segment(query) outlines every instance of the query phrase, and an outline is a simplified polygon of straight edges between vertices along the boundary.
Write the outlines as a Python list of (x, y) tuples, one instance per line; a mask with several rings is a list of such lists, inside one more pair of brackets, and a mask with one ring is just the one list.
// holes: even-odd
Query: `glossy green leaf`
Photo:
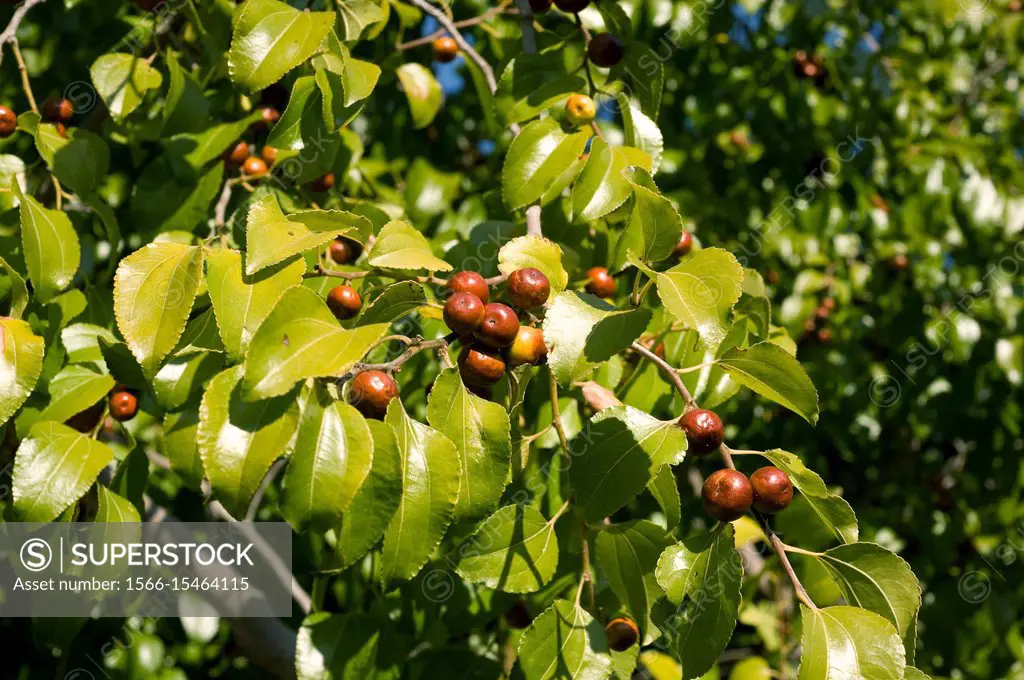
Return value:
[(210, 117), (211, 104), (205, 97), (200, 86), (181, 65), (177, 57), (173, 52), (167, 51), (164, 55), (169, 74), (169, 84), (163, 112), (164, 123), (162, 135), (170, 135), (181, 133), (196, 132), (206, 126)]
[(402, 221), (391, 221), (382, 228), (368, 254), (368, 261), (371, 266), (389, 269), (414, 269), (445, 272), (452, 270), (452, 266), (434, 255), (429, 241), (411, 225)]
[(341, 568), (346, 568), (364, 556), (384, 535), (401, 502), (403, 485), (402, 472), (402, 457), (394, 430), (388, 424), (373, 420), (368, 420), (373, 446), (372, 466), (369, 474), (349, 506), (342, 516), (335, 546)]
[(374, 0), (348, 0), (338, 3), (338, 21), (341, 28), (341, 39), (349, 41), (358, 39), (364, 30), (368, 27), (386, 17), (387, 3)]
[(46, 208), (29, 195), (23, 193), (15, 181), (11, 188), (20, 201), (20, 218), (23, 252), (28, 275), (32, 283), (34, 296), (41, 302), (47, 302), (70, 285), (78, 271), (81, 257), (79, 239), (67, 215), (63, 212)]
[(453, 518), (459, 495), (461, 470), (458, 452), (452, 441), (436, 430), (414, 420), (406, 413), (400, 400), (394, 398), (389, 405), (385, 422), (394, 429), (402, 463), (402, 492), (399, 506), (386, 531), (380, 561), (380, 577), (384, 584), (411, 579), (421, 569), (442, 539)]
[(732, 348), (716, 362), (723, 369), (737, 382), (799, 414), (812, 425), (818, 421), (818, 396), (813, 384), (796, 358), (775, 344), (767, 343), (758, 343), (746, 349)]
[(381, 635), (379, 623), (364, 614), (332, 614), (325, 612), (318, 612), (306, 617), (298, 631), (295, 646), (295, 673), (298, 680), (362, 680), (376, 677), (377, 657)]
[(289, 391), (301, 380), (313, 377), (324, 377), (345, 374), (388, 330), (388, 324), (375, 324), (347, 330), (342, 328), (323, 300), (313, 291), (303, 286), (296, 286), (286, 291), (253, 337), (245, 364), (244, 389), (248, 398), (267, 398), (281, 395)]
[(328, 527), (337, 523), (342, 513), (349, 507), (371, 470), (374, 445), (366, 422), (356, 409), (347, 403), (333, 401), (322, 387), (315, 387), (305, 400), (294, 446), (283, 481), (282, 514), (298, 532), (310, 525)]
[(198, 489), (204, 477), (203, 463), (197, 441), (199, 418), (198, 408), (194, 404), (192, 407), (179, 412), (166, 414), (163, 421), (163, 435), (160, 442), (160, 449), (170, 463), (172, 469), (183, 478), (188, 486), (193, 489)]
[(148, 244), (122, 260), (118, 266), (114, 282), (114, 309), (119, 329), (132, 353), (149, 376), (155, 374), (163, 358), (176, 346), (185, 326), (203, 276), (203, 252), (201, 248), (169, 242)]
[(113, 452), (108, 446), (59, 423), (48, 421), (41, 421), (33, 425), (27, 438), (22, 441), (16, 453), (12, 478), (14, 505), (19, 521), (28, 522), (50, 522), (88, 490), (100, 472), (113, 458)]
[(615, 264), (619, 270), (626, 266), (629, 252), (647, 262), (659, 262), (669, 257), (680, 240), (683, 229), (682, 219), (670, 201), (660, 194), (649, 173), (639, 167), (626, 171), (625, 178), (633, 188), (633, 196), (628, 223), (616, 246)]
[(798, 676), (798, 680), (846, 680), (850, 679), (897, 680), (904, 678), (905, 654), (899, 635), (891, 623), (877, 614), (866, 610), (848, 606), (837, 606), (814, 610), (800, 605), (803, 626), (801, 663)]
[(50, 396), (50, 402), (39, 416), (39, 420), (44, 421), (64, 422), (73, 416), (89, 408), (107, 396), (114, 386), (114, 379), (107, 375), (87, 366), (69, 365), (63, 369), (49, 381), (47, 388)]
[(245, 273), (251, 276), (265, 268), (284, 261), (303, 252), (324, 246), (335, 238), (342, 235), (362, 243), (371, 230), (369, 219), (345, 211), (337, 210), (310, 210), (297, 212), (286, 216), (282, 211), (277, 199), (271, 193), (252, 204), (248, 212), (246, 236), (247, 247)]
[(467, 580), (506, 592), (525, 593), (537, 591), (553, 577), (558, 564), (559, 551), (555, 531), (555, 522), (546, 520), (540, 513), (528, 506), (510, 505), (503, 507), (479, 524), (474, 534), (461, 544), (453, 555), (458, 573)]
[(840, 496), (829, 493), (821, 477), (806, 467), (796, 455), (779, 449), (764, 451), (763, 456), (787, 473), (796, 489), (800, 491), (824, 526), (835, 539), (842, 543), (857, 543), (859, 533), (857, 519), (849, 503)]
[(254, 122), (259, 119), (260, 114), (256, 112), (240, 120), (212, 126), (200, 132), (178, 134), (170, 137), (163, 142), (174, 163), (179, 156), (193, 171), (199, 171), (208, 163), (221, 157), (225, 151), (238, 142)]
[(225, 249), (208, 250), (206, 257), (208, 289), (221, 339), (230, 357), (236, 361), (243, 357), (256, 331), (288, 288), (301, 284), (305, 266), (301, 258), (283, 262), (251, 275), (245, 273), (241, 254), (237, 251)]
[(32, 392), (42, 370), (45, 347), (44, 339), (33, 334), (30, 325), (23, 321), (0, 317), (0, 425), (6, 422), (21, 406)]
[(606, 361), (627, 347), (642, 334), (650, 318), (650, 311), (642, 308), (619, 310), (592, 295), (573, 291), (564, 291), (551, 299), (543, 324), (543, 332), (548, 351), (548, 364), (559, 383), (565, 386), (585, 378), (591, 373), (598, 363)]
[(9, 316), (14, 319), (20, 319), (22, 316), (29, 301), (29, 295), (25, 279), (15, 268), (2, 257), (0, 257), (0, 266), (5, 274), (9, 283), (10, 289), (10, 305)]
[(224, 356), (219, 353), (204, 351), (191, 351), (185, 353), (175, 354), (162, 365), (152, 380), (154, 394), (159, 405), (166, 410), (176, 410), (202, 392), (205, 385), (224, 368)]
[(555, 600), (551, 606), (535, 619), (520, 639), (518, 650), (518, 662), (526, 680), (552, 680), (556, 679), (595, 680), (607, 678), (613, 669), (607, 639), (601, 624), (582, 608), (566, 600)]
[(570, 444), (570, 450), (574, 458), (569, 469), (569, 479), (576, 496), (576, 501), (588, 522), (598, 522), (622, 507), (644, 490), (657, 470), (669, 463), (675, 464), (683, 459), (686, 449), (686, 436), (674, 421), (661, 421), (638, 409), (628, 406), (616, 406), (597, 413)]
[(162, 80), (160, 72), (146, 62), (146, 60), (134, 54), (118, 53), (111, 53), (100, 56), (90, 67), (90, 76), (98, 94), (114, 118), (119, 119), (128, 115), (140, 105), (148, 92), (160, 87)]
[(666, 549), (659, 560), (656, 571), (657, 580), (677, 609), (671, 621), (678, 657), (681, 663), (685, 680), (700, 677), (711, 668), (728, 644), (736, 624), (741, 595), (740, 590), (743, 571), (742, 559), (735, 547), (733, 526), (725, 524), (709, 533), (691, 538)]
[(583, 90), (587, 85), (581, 74), (570, 74), (561, 59), (549, 54), (531, 55), (521, 53), (507, 65), (499, 78), (495, 95), (495, 108), (499, 116), (506, 125), (525, 121), (535, 117), (545, 110), (566, 99), (569, 95)]
[(272, 128), (266, 144), (278, 149), (288, 149), (298, 151), (304, 149), (310, 140), (317, 139), (326, 132), (322, 107), (322, 95), (317, 86), (316, 80), (311, 76), (302, 76), (294, 82), (287, 105), (279, 120)]
[(236, 366), (222, 372), (211, 381), (202, 399), (197, 441), (204, 468), (214, 495), (236, 519), (244, 517), (251, 499), (273, 462), (287, 452), (298, 422), (298, 411), (294, 394), (260, 401), (246, 401), (242, 399), (240, 385), (244, 367)]
[(87, 323), (74, 323), (64, 327), (61, 331), (61, 342), (67, 353), (67, 363), (92, 363), (102, 366), (104, 362), (100, 344), (100, 338), (109, 343), (118, 342), (113, 332), (105, 328)]
[(548, 192), (553, 197), (573, 181), (577, 175), (566, 176), (566, 171), (582, 154), (591, 135), (589, 129), (566, 133), (555, 119), (547, 118), (529, 123), (513, 141), (505, 158), (502, 170), (502, 195), (507, 206), (511, 209), (517, 209), (536, 201)]
[(647, 520), (635, 520), (601, 527), (595, 539), (595, 551), (598, 567), (618, 599), (638, 624), (642, 638), (642, 644), (648, 644), (660, 635), (650, 617), (651, 606), (664, 595), (655, 576), (655, 572), (660, 556), (673, 542), (666, 530)]
[(602, 139), (596, 138), (591, 145), (588, 158), (579, 177), (572, 189), (572, 210), (574, 222), (595, 220), (608, 214), (626, 202), (632, 194), (632, 186), (624, 176), (623, 171), (632, 166), (636, 166), (650, 172), (652, 168), (651, 159), (644, 151), (632, 147), (610, 146)]
[(418, 129), (425, 128), (434, 120), (444, 103), (444, 94), (440, 84), (429, 69), (418, 63), (406, 63), (399, 67), (396, 72), (409, 105), (412, 116), (413, 128)]
[(300, 11), (279, 0), (247, 0), (234, 19), (233, 34), (228, 55), (228, 63), (231, 79), (237, 86), (250, 91), (262, 89), (278, 81), (281, 77), (313, 55), (333, 26), (336, 13)]
[(504, 274), (509, 274), (519, 269), (530, 267), (535, 268), (545, 274), (550, 284), (552, 293), (562, 292), (568, 284), (568, 275), (563, 266), (563, 254), (561, 248), (554, 242), (540, 236), (526, 236), (513, 239), (502, 246), (498, 254), (498, 268)]
[(47, 165), (58, 179), (75, 193), (82, 197), (88, 196), (100, 185), (108, 171), (110, 160), (110, 151), (105, 141), (97, 135), (82, 129), (72, 128), (62, 135), (54, 124), (45, 123), (38, 126), (36, 134), (36, 146)]
[(423, 285), (414, 281), (401, 281), (388, 286), (369, 304), (365, 304), (356, 322), (359, 326), (382, 323), (390, 323), (423, 306), (427, 303)]
[(646, 153), (651, 159), (651, 172), (656, 173), (660, 165), (662, 156), (664, 152), (664, 140), (662, 132), (653, 119), (647, 116), (640, 107), (624, 94), (619, 94), (616, 98), (623, 122), (625, 146), (637, 148)]
[(440, 374), (434, 383), (428, 402), (427, 419), (429, 424), (451, 440), (456, 446), (461, 461), (460, 494), (455, 510), (455, 520), (477, 519), (496, 507), (511, 473), (511, 455), (510, 424), (508, 414), (502, 406), (472, 394), (465, 387), (457, 369), (447, 369)]
[(681, 523), (681, 500), (674, 472), (670, 466), (665, 465), (658, 470), (647, 486), (648, 491), (653, 495), (664, 515), (667, 528), (672, 531)]
[(109, 523), (137, 523), (142, 521), (139, 512), (129, 500), (117, 494), (101, 484), (97, 486), (98, 503), (95, 521)]

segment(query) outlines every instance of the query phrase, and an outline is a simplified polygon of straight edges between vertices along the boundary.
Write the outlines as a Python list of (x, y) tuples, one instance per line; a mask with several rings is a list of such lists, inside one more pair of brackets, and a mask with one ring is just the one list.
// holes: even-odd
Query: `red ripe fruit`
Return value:
[(753, 500), (753, 489), (750, 480), (741, 472), (729, 469), (723, 469), (715, 472), (706, 479), (702, 489), (702, 498), (705, 510), (714, 519), (724, 522), (732, 522), (744, 515), (751, 507)]
[(278, 150), (274, 147), (264, 145), (262, 148), (260, 154), (261, 158), (266, 162), (268, 166), (272, 166), (276, 162), (278, 154)]
[(358, 292), (350, 286), (346, 285), (340, 285), (330, 290), (327, 297), (327, 304), (331, 311), (338, 319), (343, 320), (352, 318), (358, 314), (361, 308), (361, 298)]
[(328, 173), (310, 182), (310, 186), (311, 190), (317, 193), (326, 192), (335, 185), (335, 177), (333, 173)]
[(723, 424), (720, 418), (714, 412), (704, 409), (696, 409), (686, 413), (679, 419), (678, 423), (686, 433), (688, 445), (688, 453), (698, 456), (703, 456), (719, 448), (724, 439)]
[(609, 648), (617, 652), (621, 652), (626, 650), (636, 644), (639, 638), (639, 631), (635, 622), (628, 618), (620, 617), (612, 620), (605, 628), (605, 632), (608, 639)]
[(131, 419), (136, 415), (138, 408), (138, 400), (136, 396), (127, 390), (119, 389), (112, 393), (109, 401), (110, 413), (113, 418), (121, 422), (127, 421)]
[(446, 325), (453, 331), (463, 336), (472, 334), (480, 325), (483, 319), (485, 307), (478, 297), (470, 293), (456, 293), (446, 300), (443, 311), (443, 318)]
[(507, 279), (506, 287), (509, 298), (513, 304), (522, 309), (532, 309), (542, 306), (548, 299), (550, 292), (550, 283), (547, 277), (540, 270), (533, 268), (524, 268), (512, 272)]
[(586, 291), (600, 298), (607, 298), (614, 297), (617, 292), (617, 286), (615, 281), (606, 268), (602, 267), (593, 267), (587, 271), (588, 282), (586, 286)]
[(250, 148), (248, 143), (240, 140), (233, 146), (226, 151), (223, 156), (225, 161), (235, 166), (241, 167), (249, 158)]
[(510, 347), (516, 339), (520, 326), (517, 314), (509, 306), (499, 303), (490, 303), (485, 306), (480, 324), (474, 334), (477, 340), (489, 346), (499, 349)]
[(772, 514), (782, 511), (791, 503), (793, 496), (793, 487), (789, 476), (781, 469), (771, 466), (767, 466), (759, 469), (750, 476), (750, 481), (753, 491), (753, 507), (758, 511), (765, 514)]
[(692, 234), (690, 232), (683, 230), (679, 243), (674, 248), (673, 253), (675, 256), (680, 257), (687, 255), (692, 250), (693, 240)]
[(458, 367), (463, 380), (467, 385), (480, 386), (489, 386), (500, 381), (505, 372), (506, 364), (497, 351), (478, 343), (474, 343), (465, 347), (458, 358)]
[(17, 125), (17, 116), (13, 110), (5, 106), (0, 106), (0, 138), (6, 138), (12, 135), (16, 131)]
[(389, 402), (399, 395), (398, 385), (391, 376), (383, 372), (375, 370), (369, 370), (358, 373), (352, 380), (349, 386), (347, 398), (349, 403), (357, 409), (364, 417), (376, 419), (383, 419), (386, 413)]
[(616, 37), (608, 33), (598, 33), (592, 37), (587, 48), (587, 54), (590, 61), (599, 67), (608, 68), (615, 66), (620, 62), (623, 56), (624, 50), (622, 42)]
[(432, 47), (434, 60), (443, 63), (447, 63), (453, 61), (456, 57), (458, 53), (458, 44), (451, 36), (443, 36), (433, 41)]
[(260, 158), (255, 156), (251, 156), (246, 158), (242, 166), (242, 173), (248, 177), (257, 178), (264, 176), (268, 171), (267, 164)]
[(468, 271), (461, 271), (452, 275), (448, 280), (445, 287), (453, 293), (462, 292), (470, 293), (477, 296), (483, 303), (487, 303), (489, 299), (489, 288), (484, 278), (479, 273)]
[(355, 261), (362, 252), (361, 246), (355, 242), (338, 236), (330, 245), (328, 249), (328, 253), (331, 260), (335, 263), (341, 265), (348, 264)]
[(49, 97), (44, 103), (42, 109), (42, 113), (45, 120), (52, 122), (58, 122), (70, 123), (75, 115), (74, 107), (70, 100), (54, 97)]

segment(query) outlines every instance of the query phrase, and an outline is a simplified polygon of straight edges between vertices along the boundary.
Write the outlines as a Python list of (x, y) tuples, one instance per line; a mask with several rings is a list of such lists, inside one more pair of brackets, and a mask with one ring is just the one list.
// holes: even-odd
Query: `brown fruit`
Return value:
[(43, 118), (48, 121), (70, 123), (73, 118), (75, 113), (73, 104), (70, 100), (56, 97), (49, 97), (44, 103), (42, 109)]
[(443, 318), (446, 325), (453, 331), (463, 336), (472, 334), (480, 325), (484, 315), (485, 307), (478, 297), (470, 293), (457, 293), (448, 298), (443, 309)]
[(598, 33), (592, 37), (587, 47), (587, 55), (590, 61), (598, 67), (609, 68), (618, 64), (621, 60), (623, 56), (624, 50), (622, 42), (616, 37), (608, 33)]
[(458, 44), (451, 36), (444, 36), (434, 40), (432, 44), (433, 56), (434, 60), (443, 63), (447, 63), (453, 61), (458, 54)]
[(347, 398), (348, 402), (358, 410), (364, 417), (376, 419), (383, 419), (386, 413), (389, 402), (399, 395), (398, 385), (391, 376), (383, 372), (375, 370), (369, 370), (358, 373), (352, 380), (349, 386)]
[(555, 6), (560, 10), (567, 13), (577, 13), (589, 6), (591, 0), (554, 0)]
[(615, 296), (617, 292), (617, 284), (606, 268), (602, 267), (593, 267), (587, 271), (588, 282), (586, 285), (586, 291), (600, 298), (610, 298)]
[(272, 166), (277, 160), (278, 151), (275, 147), (267, 146), (263, 146), (260, 153), (261, 158), (265, 161), (268, 166)]
[(329, 291), (326, 301), (328, 306), (333, 314), (340, 320), (345, 320), (355, 317), (359, 312), (361, 308), (361, 298), (358, 292), (350, 286), (346, 285), (341, 285), (333, 288)]
[(728, 522), (734, 521), (744, 515), (751, 507), (753, 500), (753, 490), (750, 480), (741, 472), (729, 469), (722, 469), (715, 472), (706, 479), (702, 491), (702, 498), (705, 510), (711, 517), (719, 521)]
[(579, 126), (589, 124), (596, 118), (596, 105), (592, 98), (584, 94), (577, 93), (572, 95), (567, 99), (565, 107), (566, 117), (569, 123)]
[(546, 14), (551, 8), (552, 4), (552, 0), (529, 0), (529, 6), (534, 14)]
[(820, 329), (817, 333), (817, 339), (820, 344), (830, 344), (833, 339), (833, 335), (831, 330), (826, 328)]
[(896, 254), (891, 261), (892, 266), (895, 270), (900, 272), (905, 271), (909, 268), (910, 264), (909, 258), (903, 254)]
[(138, 7), (145, 11), (153, 11), (161, 2), (165, 2), (165, 0), (137, 0)]
[(13, 110), (5, 106), (0, 106), (0, 138), (6, 138), (12, 135), (16, 131), (17, 125), (17, 116)]
[(688, 445), (688, 453), (698, 456), (706, 455), (719, 448), (724, 439), (723, 424), (719, 416), (710, 410), (702, 409), (695, 409), (686, 413), (678, 420), (678, 424), (686, 433)]
[(776, 270), (768, 270), (765, 275), (765, 281), (771, 285), (776, 285), (780, 282), (781, 278), (779, 274)]
[(548, 299), (550, 292), (550, 283), (547, 277), (540, 270), (533, 268), (524, 268), (512, 272), (507, 279), (506, 286), (509, 299), (513, 304), (522, 309), (532, 309), (542, 306)]
[(1021, 0), (1010, 0), (1007, 6), (1008, 11), (1012, 13), (1016, 13), (1020, 12), (1022, 8), (1022, 4)]
[(610, 649), (619, 652), (625, 651), (637, 643), (639, 636), (639, 631), (635, 622), (628, 618), (620, 617), (614, 619), (606, 625), (605, 631)]
[(458, 367), (463, 380), (467, 385), (486, 386), (494, 384), (500, 381), (505, 372), (506, 364), (497, 351), (478, 343), (472, 343), (463, 349), (458, 360)]
[(362, 251), (360, 244), (342, 237), (337, 237), (330, 245), (328, 249), (328, 255), (333, 262), (340, 265), (348, 264), (357, 260)]
[(836, 302), (834, 298), (831, 297), (827, 297), (822, 300), (822, 307), (830, 311), (834, 311), (836, 307)]
[(117, 390), (112, 393), (109, 401), (110, 413), (113, 418), (121, 422), (132, 419), (136, 415), (138, 408), (138, 400), (136, 396), (130, 392), (122, 389), (123, 390)]
[(489, 299), (489, 288), (483, 277), (479, 273), (468, 271), (461, 271), (452, 275), (448, 280), (445, 287), (452, 292), (466, 292), (477, 296), (483, 303), (487, 303)]
[(235, 166), (240, 167), (247, 161), (250, 156), (250, 148), (248, 143), (240, 140), (233, 146), (228, 149), (223, 155), (225, 161)]
[(830, 316), (831, 310), (827, 307), (824, 304), (815, 309), (814, 316), (819, 320), (825, 320)]
[(693, 237), (691, 233), (684, 230), (682, 233), (679, 243), (674, 248), (673, 253), (675, 256), (680, 257), (687, 255), (692, 249), (693, 241)]
[(520, 326), (518, 316), (512, 308), (501, 303), (490, 303), (485, 306), (482, 319), (474, 334), (477, 340), (489, 346), (499, 349), (510, 347), (516, 339)]
[(759, 512), (766, 514), (773, 514), (781, 511), (788, 507), (793, 497), (793, 487), (789, 476), (781, 469), (771, 466), (767, 466), (759, 469), (750, 476), (750, 481), (753, 491), (753, 507)]
[(257, 122), (257, 126), (262, 128), (269, 129), (280, 120), (281, 115), (279, 110), (271, 106), (266, 106), (261, 108), (260, 112), (261, 116), (261, 120)]
[(313, 192), (320, 193), (327, 191), (333, 187), (335, 183), (335, 177), (333, 173), (328, 173), (314, 180), (310, 184), (310, 188)]
[(261, 177), (269, 171), (267, 165), (261, 158), (254, 156), (250, 156), (243, 161), (242, 170), (243, 175), (250, 177), (257, 178)]
[(509, 363), (513, 366), (528, 364), (536, 365), (546, 357), (547, 353), (542, 330), (538, 328), (524, 326), (520, 326), (516, 337), (508, 353)]

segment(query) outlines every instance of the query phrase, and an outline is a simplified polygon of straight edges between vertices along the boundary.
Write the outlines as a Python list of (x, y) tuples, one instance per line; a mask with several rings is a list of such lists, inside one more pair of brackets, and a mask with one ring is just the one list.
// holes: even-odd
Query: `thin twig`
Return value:
[[(468, 19), (453, 22), (453, 26), (460, 29), (475, 26), (483, 23), (498, 15), (505, 13), (512, 0), (506, 0), (499, 5), (488, 10), (479, 16)], [(398, 44), (396, 47), (400, 50), (406, 50), (432, 43), (436, 39), (442, 37), (448, 33), (448, 30), (441, 28), (429, 35), (403, 43)]]
[(13, 15), (7, 26), (0, 35), (0, 63), (2, 63), (3, 56), (2, 49), (3, 44), (15, 41), (17, 31), (22, 21), (29, 10), (47, 0), (26, 0), (23, 4), (15, 10)]
[(226, 221), (226, 213), (232, 194), (235, 183), (228, 179), (224, 184), (221, 194), (215, 207), (214, 218), (214, 223), (217, 228), (224, 226)]
[(31, 109), (34, 113), (39, 114), (39, 110), (32, 90), (25, 63), (17, 39), (12, 36), (8, 41), (11, 45), (11, 48), (16, 60), (21, 79), (24, 92), (28, 100)]
[(264, 477), (250, 501), (244, 520), (250, 522), (254, 521), (260, 505), (267, 490), (284, 467), (286, 462), (283, 457), (275, 461)]
[(564, 453), (567, 458), (571, 455), (567, 436), (561, 421), (560, 411), (558, 403), (558, 393), (557, 384), (553, 372), (549, 370), (549, 378), (550, 398), (552, 406), (552, 424), (558, 435), (559, 441)]
[(769, 541), (772, 547), (779, 559), (794, 589), (797, 599), (812, 610), (817, 610), (817, 607), (811, 599), (797, 576), (786, 554), (785, 545), (777, 535), (769, 529)]
[(412, 4), (434, 17), (438, 22), (451, 36), (467, 56), (474, 61), (483, 73), (489, 89), (492, 94), (496, 91), (497, 85), (493, 70), (486, 60), (468, 43), (448, 16), (441, 10), (425, 0), (409, 0)]
[(695, 405), (694, 399), (680, 377), (676, 369), (641, 344), (635, 342), (631, 344), (631, 349), (653, 362), (665, 375), (683, 397), (685, 402), (688, 407)]
[(526, 211), (526, 219), (527, 235), (542, 236), (541, 217), (541, 206), (537, 204), (528, 207)]
[(421, 351), (434, 349), (447, 350), (449, 344), (457, 338), (457, 334), (453, 333), (443, 338), (429, 341), (422, 338), (414, 338), (409, 347), (401, 355), (389, 362), (374, 364), (357, 363), (353, 369), (354, 373), (369, 370), (377, 370), (391, 373), (399, 371), (403, 365)]

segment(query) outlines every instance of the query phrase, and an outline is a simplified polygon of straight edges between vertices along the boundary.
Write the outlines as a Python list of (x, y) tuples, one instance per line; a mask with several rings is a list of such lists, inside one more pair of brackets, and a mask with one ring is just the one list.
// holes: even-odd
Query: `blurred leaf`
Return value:
[(410, 107), (414, 129), (422, 129), (431, 124), (444, 104), (444, 95), (441, 86), (428, 68), (416, 63), (406, 63), (399, 67), (396, 72)]

